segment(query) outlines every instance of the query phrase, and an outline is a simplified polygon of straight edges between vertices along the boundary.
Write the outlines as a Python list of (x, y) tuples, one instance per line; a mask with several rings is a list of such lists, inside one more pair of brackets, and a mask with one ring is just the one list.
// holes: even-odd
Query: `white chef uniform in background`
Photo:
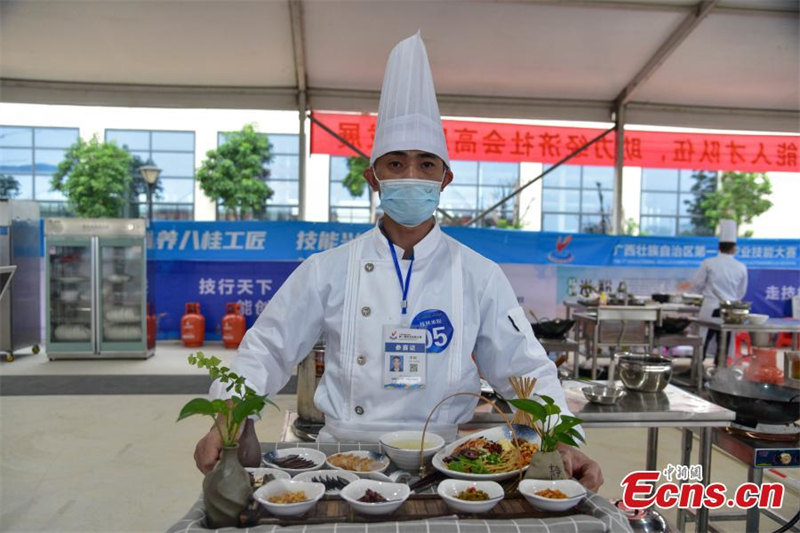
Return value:
[[(322, 333), (326, 338), (325, 371), (313, 400), (327, 420), (319, 439), (374, 441), (385, 432), (403, 429), (421, 429), (432, 407), (454, 392), (480, 392), (479, 373), (506, 398), (515, 396), (507, 378), (516, 374), (537, 377), (536, 393), (550, 395), (568, 413), (555, 367), (535, 337), (508, 281), (499, 266), (444, 234), (437, 224), (413, 249), (413, 271), (409, 286), (407, 315), (401, 315), (402, 293), (388, 243), (379, 226), (343, 246), (309, 257), (286, 281), (244, 337), (232, 366), (257, 392), (275, 395), (287, 382), (295, 365), (303, 360)], [(425, 47), (418, 33), (398, 44), (390, 55), (381, 95), (372, 161), (393, 150), (420, 150), (432, 153), (450, 164)], [(383, 325), (394, 324), (401, 328), (434, 315), (439, 328), (431, 337), (434, 344), (427, 355), (425, 388), (412, 390), (386, 389), (383, 382)], [(433, 416), (431, 429), (449, 440), (456, 438), (457, 425), (471, 419), (478, 398), (462, 395), (445, 402)], [(216, 382), (212, 387), (212, 395), (223, 398), (225, 389)], [(408, 272), (409, 260), (400, 260), (401, 271)], [(397, 257), (402, 258), (405, 251), (396, 248)]]
[[(710, 318), (712, 314), (720, 305), (720, 298), (728, 300), (742, 300), (747, 290), (747, 268), (743, 263), (735, 259), (733, 254), (720, 252), (717, 256), (703, 260), (693, 280), (693, 291), (701, 294), (705, 297), (698, 316), (702, 318)], [(737, 226), (734, 220), (722, 219), (720, 223), (720, 243), (737, 243)], [(706, 329), (702, 328), (700, 332), (701, 338), (705, 338)], [(711, 346), (713, 352), (717, 347)]]

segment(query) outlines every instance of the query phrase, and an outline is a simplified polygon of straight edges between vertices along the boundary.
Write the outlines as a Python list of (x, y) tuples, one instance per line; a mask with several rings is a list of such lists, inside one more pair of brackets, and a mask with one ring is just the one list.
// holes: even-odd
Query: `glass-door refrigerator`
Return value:
[(46, 316), (47, 354), (51, 360), (73, 358), (148, 358), (154, 353), (148, 348), (146, 338), (146, 222), (142, 219), (45, 219), (46, 271), (47, 286), (46, 295)]

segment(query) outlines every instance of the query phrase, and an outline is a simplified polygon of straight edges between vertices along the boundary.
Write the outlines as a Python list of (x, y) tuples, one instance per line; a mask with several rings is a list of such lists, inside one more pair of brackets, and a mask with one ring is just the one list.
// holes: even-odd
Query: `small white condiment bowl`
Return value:
[[(405, 484), (381, 482), (367, 479), (359, 479), (346, 486), (340, 493), (341, 498), (349, 504), (351, 508), (360, 513), (370, 515), (379, 515), (390, 514), (399, 508), (408, 498), (410, 494), (410, 490), (409, 486)], [(389, 501), (380, 503), (369, 503), (358, 501), (365, 493), (368, 488), (380, 494)]]
[[(339, 452), (330, 455), (326, 459), (326, 464), (329, 468), (340, 471), (351, 472), (357, 475), (362, 475), (370, 473), (381, 473), (385, 471), (391, 463), (387, 456), (377, 452), (364, 450), (353, 450), (355, 451)], [(337, 456), (348, 456), (346, 455), (355, 456), (364, 459), (370, 459), (372, 462), (372, 468), (369, 470), (351, 470), (335, 465), (330, 461)]]
[[(291, 476), (287, 473), (281, 470), (273, 468), (262, 468), (264, 467), (254, 468), (249, 467), (244, 469), (249, 473), (253, 475), (257, 479), (261, 478), (267, 475), (273, 475), (273, 480), (282, 479), (291, 479)], [(266, 484), (265, 482), (262, 486)]]
[[(322, 481), (315, 481), (315, 479), (320, 480), (326, 478), (326, 477), (331, 478), (337, 477), (345, 481), (349, 484), (359, 479), (357, 475), (351, 472), (340, 470), (334, 470), (323, 469), (319, 470), (300, 473), (292, 478), (297, 481), (302, 481), (322, 483)], [(326, 492), (329, 494), (339, 494), (341, 489), (333, 489)]]
[[(420, 453), (419, 445), (422, 441), (422, 431), (416, 431), (409, 430), (405, 431), (397, 431), (384, 434), (379, 438), (384, 451), (395, 464), (400, 468), (410, 472), (414, 472), (420, 468), (420, 463), (419, 459)], [(429, 432), (425, 432), (425, 444), (427, 445), (423, 450), (423, 457), (426, 464), (430, 463), (434, 454), (443, 448), (445, 444), (444, 438), (437, 434)], [(404, 441), (413, 441), (417, 443), (416, 447), (412, 449), (406, 448), (400, 448), (396, 444)]]
[[(321, 483), (308, 482), (280, 479), (269, 482), (254, 492), (253, 497), (271, 513), (277, 516), (298, 516), (303, 514), (310, 510), (325, 493), (325, 486)], [(302, 502), (285, 504), (269, 502), (269, 498), (275, 496), (288, 492), (297, 492), (302, 490), (308, 499)]]
[[(531, 505), (536, 508), (543, 511), (564, 511), (570, 509), (579, 503), (586, 495), (586, 490), (581, 484), (574, 480), (544, 480), (524, 479), (519, 485), (518, 490)], [(536, 492), (540, 491), (545, 489), (559, 490), (568, 496), (564, 499), (553, 499), (537, 495)]]
[[(320, 468), (325, 464), (326, 458), (325, 454), (316, 449), (295, 447), (296, 448), (288, 448), (273, 450), (267, 452), (263, 454), (263, 461), (267, 466), (281, 470), (293, 475), (303, 472), (316, 470)], [(292, 455), (296, 455), (304, 459), (310, 460), (314, 462), (314, 466), (306, 468), (289, 468), (283, 467), (273, 462), (276, 459), (287, 457)]]
[[(437, 492), (450, 508), (456, 511), (466, 513), (483, 513), (489, 511), (499, 502), (504, 498), (504, 490), (498, 483), (491, 481), (475, 481), (452, 479), (447, 479), (438, 484)], [(485, 492), (490, 496), (488, 500), (475, 501), (458, 499), (457, 495), (463, 491), (467, 490), (472, 487)]]

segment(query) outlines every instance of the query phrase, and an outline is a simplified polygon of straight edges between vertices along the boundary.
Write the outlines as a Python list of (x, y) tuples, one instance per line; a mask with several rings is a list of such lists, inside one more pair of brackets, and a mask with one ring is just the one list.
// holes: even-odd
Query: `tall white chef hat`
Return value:
[(721, 219), (719, 223), (720, 223), (720, 237), (719, 241), (725, 243), (736, 243), (737, 239), (737, 225), (735, 221), (730, 219)]
[(380, 99), (376, 131), (370, 160), (370, 164), (374, 164), (375, 160), (388, 152), (402, 150), (421, 150), (437, 155), (449, 166), (449, 158), (431, 72), (425, 47), (419, 31), (416, 34), (398, 43), (391, 52), (387, 64)]

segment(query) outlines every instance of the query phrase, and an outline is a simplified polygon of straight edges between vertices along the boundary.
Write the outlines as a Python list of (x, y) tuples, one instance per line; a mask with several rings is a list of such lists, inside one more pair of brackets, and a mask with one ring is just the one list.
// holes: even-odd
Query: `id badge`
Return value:
[(426, 379), (426, 330), (422, 329), (402, 328), (386, 324), (383, 329), (384, 379), (383, 378), (384, 388), (407, 389), (424, 388)]

